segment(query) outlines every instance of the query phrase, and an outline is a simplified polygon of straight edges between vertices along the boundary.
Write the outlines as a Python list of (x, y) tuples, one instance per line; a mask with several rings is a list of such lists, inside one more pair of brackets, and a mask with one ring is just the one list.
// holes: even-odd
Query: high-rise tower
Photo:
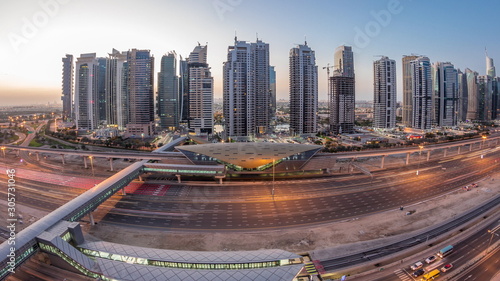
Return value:
[(116, 125), (119, 130), (125, 130), (128, 119), (128, 110), (129, 104), (128, 100), (127, 73), (127, 51), (121, 52), (115, 49), (113, 49), (108, 58), (106, 64), (107, 64), (106, 71), (106, 87), (105, 91), (106, 95), (106, 120), (108, 125)]
[(406, 56), (403, 56), (402, 63), (403, 84), (403, 88), (402, 117), (402, 121), (404, 126), (411, 127), (413, 122), (412, 120), (413, 116), (413, 106), (412, 87), (412, 83), (411, 66), (410, 62), (418, 58), (418, 56), (414, 55), (410, 55)]
[(469, 69), (470, 68), (466, 68), (465, 71), (466, 79), (467, 83), (468, 99), (467, 113), (466, 116), (467, 120), (473, 121), (478, 120), (478, 86), (477, 81), (478, 73)]
[(269, 44), (263, 42), (259, 40), (255, 43), (251, 43), (243, 41), (239, 41), (235, 38), (234, 46), (229, 46), (227, 60), (224, 64), (223, 69), (223, 112), (225, 120), (225, 128), (227, 137), (237, 137), (254, 136), (266, 133), (268, 131), (270, 123), (270, 103), (269, 62)]
[(467, 80), (466, 73), (464, 73), (459, 69), (457, 70), (458, 82), (458, 99), (459, 97), (458, 106), (458, 121), (462, 121), (462, 122), (466, 121), (467, 114), (468, 100), (468, 93)]
[(65, 119), (69, 118), (73, 118), (73, 96), (74, 68), (73, 55), (66, 54), (66, 57), (62, 58), (63, 65), (62, 76), (62, 94), (61, 98), (63, 105), (63, 118)]
[(189, 79), (188, 87), (189, 97), (189, 111), (188, 115), (189, 123), (189, 128), (197, 134), (211, 134), (213, 130), (213, 80), (207, 60), (207, 46), (197, 45), (190, 54), (188, 59)]
[(318, 87), (318, 76), (315, 58), (315, 52), (308, 46), (306, 41), (305, 45), (300, 45), (290, 50), (289, 59), (289, 63), (290, 79), (289, 83), (290, 97), (290, 135), (313, 134), (317, 133)]
[(458, 106), (458, 76), (457, 71), (451, 63), (447, 62), (437, 62), (432, 65), (433, 95), (433, 121), (435, 125), (442, 127), (447, 127), (456, 126), (458, 121), (458, 115), (459, 111)]
[(411, 69), (410, 70), (412, 80), (411, 84), (412, 94), (412, 127), (418, 129), (424, 130), (431, 129), (432, 111), (432, 89), (431, 66), (429, 58), (425, 57), (418, 57), (418, 58), (410, 62)]
[(373, 126), (379, 128), (394, 128), (396, 125), (396, 107), (397, 103), (396, 96), (396, 61), (384, 56), (379, 60), (375, 61), (373, 65), (374, 67), (374, 119)]
[(486, 62), (486, 72), (487, 76), (489, 76), (493, 78), (496, 77), (496, 72), (494, 64), (493, 59), (488, 56), (487, 52), (485, 52)]
[(179, 126), (180, 117), (179, 94), (179, 78), (176, 73), (177, 69), (177, 56), (175, 52), (171, 52), (161, 58), (161, 68), (158, 74), (157, 110), (160, 121), (160, 128), (163, 129), (176, 130)]
[(74, 107), (75, 121), (77, 129), (92, 130), (97, 129), (99, 122), (98, 100), (97, 87), (98, 60), (95, 53), (89, 53), (87, 54), (81, 54), (79, 58), (78, 57), (76, 62), (75, 89), (75, 102)]
[(341, 46), (336, 48), (334, 56), (334, 72), (332, 77), (329, 77), (330, 90), (329, 97), (330, 121), (330, 129), (334, 134), (349, 133), (354, 132), (355, 113), (355, 85), (354, 62), (353, 58), (352, 47), (348, 46)]
[(149, 50), (145, 50), (131, 49), (127, 55), (127, 83), (129, 98), (129, 119), (127, 125), (127, 132), (137, 136), (149, 136), (153, 135), (155, 131), (154, 124), (154, 91), (153, 87), (154, 83), (154, 57), (151, 56)]

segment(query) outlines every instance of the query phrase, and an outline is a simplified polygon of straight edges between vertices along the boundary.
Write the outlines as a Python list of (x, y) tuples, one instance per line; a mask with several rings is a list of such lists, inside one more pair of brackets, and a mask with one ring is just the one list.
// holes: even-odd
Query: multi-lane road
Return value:
[[(500, 148), (488, 148), (443, 158), (436, 157), (430, 161), (406, 166), (396, 169), (381, 170), (373, 173), (371, 177), (360, 175), (347, 175), (310, 179), (300, 179), (257, 182), (240, 182), (226, 183), (222, 185), (191, 182), (180, 185), (161, 175), (149, 175), (144, 183), (134, 182), (127, 190), (127, 196), (115, 196), (102, 205), (107, 214), (102, 221), (116, 224), (188, 231), (221, 231), (256, 230), (310, 226), (358, 217), (410, 205), (456, 191), (465, 185), (481, 180), (498, 170), (500, 163)], [(75, 175), (62, 175), (52, 169), (40, 168), (43, 172), (27, 169), (31, 167), (17, 165), (18, 203), (42, 210), (51, 211), (75, 197), (101, 180), (95, 177), (87, 177)], [(411, 277), (403, 267), (399, 272), (395, 272), (391, 278)], [(4, 168), (11, 168), (12, 165), (0, 164)], [(5, 174), (0, 176), (5, 181)], [(458, 266), (462, 261), (456, 260)], [(419, 171), (416, 175), (417, 166)]]
[[(499, 168), (500, 150), (488, 147), (487, 151), (477, 151), (422, 163), (417, 177), (415, 164), (398, 169), (384, 170), (373, 173), (373, 177), (359, 175), (353, 176), (340, 176), (314, 179), (270, 181), (264, 182), (229, 183), (222, 185), (189, 183), (180, 185), (170, 181), (160, 180), (161, 176), (153, 175), (148, 178), (145, 184), (135, 183), (128, 189), (129, 194), (123, 197), (115, 196), (109, 206), (113, 206), (104, 218), (105, 222), (118, 224), (162, 228), (191, 231), (253, 230), (308, 226), (343, 220), (406, 206), (439, 196), (483, 178)], [(50, 211), (78, 195), (86, 189), (92, 187), (99, 179), (43, 173), (22, 169), (16, 174), (24, 180), (19, 180), (19, 203)], [(275, 195), (271, 196), (274, 185)]]
[(491, 236), (487, 231), (500, 224), (500, 220), (496, 220), (489, 224), (478, 229), (470, 236), (462, 240), (454, 245), (454, 252), (442, 259), (438, 258), (435, 262), (428, 264), (424, 261), (427, 257), (434, 255), (439, 249), (423, 251), (421, 255), (413, 260), (405, 260), (401, 267), (387, 269), (383, 272), (356, 278), (356, 280), (363, 281), (408, 281), (419, 280), (421, 276), (417, 278), (411, 275), (414, 271), (409, 267), (419, 261), (423, 263), (425, 272), (429, 272), (435, 269), (440, 269), (446, 264), (453, 263), (453, 268), (447, 272), (440, 274), (441, 278), (455, 276), (455, 281), (484, 281), (489, 280), (498, 272), (499, 266), (500, 251), (489, 257), (473, 269), (458, 275), (456, 271), (463, 266), (468, 264), (485, 251), (489, 245), (493, 244), (500, 239), (495, 236), (490, 243)]
[[(181, 185), (162, 186), (163, 196), (126, 195), (104, 219), (108, 222), (183, 230), (215, 231), (226, 230), (241, 230), (309, 226), (361, 216), (409, 205), (430, 199), (458, 189), (463, 186), (479, 180), (498, 170), (500, 150), (491, 150), (483, 160), (478, 153), (465, 154), (439, 161), (428, 162), (420, 167), (420, 174), (416, 177), (414, 165), (396, 170), (376, 172), (372, 178), (363, 176), (285, 181), (274, 182), (275, 196), (271, 191), (273, 183), (269, 182), (223, 186)], [(134, 217), (128, 216), (129, 210), (133, 210)], [(151, 183), (157, 182), (152, 178)]]

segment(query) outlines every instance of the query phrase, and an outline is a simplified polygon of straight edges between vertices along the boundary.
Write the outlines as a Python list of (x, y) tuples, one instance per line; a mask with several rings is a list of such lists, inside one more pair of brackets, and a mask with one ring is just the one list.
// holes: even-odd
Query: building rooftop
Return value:
[(248, 169), (254, 169), (293, 155), (309, 151), (319, 150), (323, 147), (315, 145), (281, 143), (257, 142), (243, 142), (241, 143), (221, 143), (211, 144), (193, 145), (177, 146), (176, 149), (186, 155), (186, 157), (191, 158), (188, 152), (190, 152), (218, 159), (218, 160)]

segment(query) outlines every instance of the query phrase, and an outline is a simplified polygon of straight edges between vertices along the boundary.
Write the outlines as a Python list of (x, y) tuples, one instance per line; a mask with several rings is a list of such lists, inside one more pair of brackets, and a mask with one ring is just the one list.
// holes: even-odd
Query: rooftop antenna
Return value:
[(198, 46), (201, 46), (200, 42), (198, 41), (197, 40)]
[(304, 36), (304, 40), (306, 47), (307, 45), (307, 38), (305, 34)]
[(237, 41), (237, 32), (235, 29), (235, 36), (234, 39), (236, 43)]
[(256, 40), (259, 41), (258, 37), (258, 33), (256, 31)]

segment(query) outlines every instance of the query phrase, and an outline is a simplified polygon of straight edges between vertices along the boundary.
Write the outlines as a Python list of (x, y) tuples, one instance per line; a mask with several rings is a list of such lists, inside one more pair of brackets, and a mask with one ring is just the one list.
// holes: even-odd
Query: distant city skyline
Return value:
[[(397, 64), (398, 90), (398, 101), (402, 101), (402, 56), (414, 53), (428, 57), (431, 62), (449, 62), (463, 71), (467, 68), (486, 76), (485, 46), (491, 59), (500, 60), (500, 38), (489, 36), (495, 32), (496, 11), (500, 8), (500, 3), (493, 1), (483, 1), (477, 5), (469, 2), (443, 1), (438, 2), (397, 0), (347, 2), (343, 1), (317, 1), (304, 5), (304, 1), (230, 1), (226, 0), (204, 1), (173, 1), (165, 2), (154, 0), (141, 2), (142, 9), (137, 9), (134, 1), (105, 1), (45, 0), (39, 1), (29, 0), (20, 2), (1, 2), (0, 7), (0, 21), (4, 27), (0, 32), (0, 62), (0, 96), (3, 105), (10, 105), (55, 102), (61, 103), (61, 58), (70, 53), (76, 58), (85, 53), (96, 53), (98, 57), (105, 57), (114, 48), (119, 50), (148, 49), (155, 58), (155, 77), (160, 69), (161, 56), (175, 50), (177, 54), (187, 57), (198, 42), (209, 47), (208, 61), (214, 81), (214, 98), (222, 98), (222, 65), (227, 55), (227, 49), (234, 41), (235, 32), (239, 40), (255, 42), (257, 37), (270, 45), (270, 65), (275, 66), (276, 76), (277, 99), (288, 99), (288, 54), (290, 49), (306, 41), (315, 49), (318, 68), (318, 78), (319, 100), (327, 100), (327, 78), (325, 66), (334, 64), (333, 57), (335, 48), (342, 44), (353, 46), (356, 74), (356, 100), (373, 100), (373, 63), (381, 55), (394, 59)], [(433, 21), (421, 21), (422, 15)], [(87, 20), (90, 15), (93, 21)]]

